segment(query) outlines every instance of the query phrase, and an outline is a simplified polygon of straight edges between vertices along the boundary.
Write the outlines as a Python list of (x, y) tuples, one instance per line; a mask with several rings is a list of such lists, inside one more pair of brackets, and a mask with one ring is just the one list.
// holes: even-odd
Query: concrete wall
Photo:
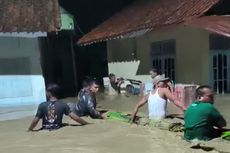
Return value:
[[(206, 84), (208, 83), (209, 69), (210, 58), (209, 43), (209, 33), (203, 30), (181, 26), (181, 27), (172, 28), (164, 29), (157, 31), (152, 32), (136, 38), (136, 44), (132, 38), (132, 41), (126, 40), (115, 40), (109, 41), (107, 45), (108, 49), (109, 60), (110, 62), (119, 61), (127, 61), (133, 58), (131, 54), (132, 48), (136, 48), (137, 52), (136, 55), (138, 60), (140, 60), (140, 64), (138, 70), (137, 75), (147, 74), (151, 67), (150, 54), (150, 44), (153, 42), (166, 40), (171, 39), (176, 39), (176, 64), (175, 62), (176, 70), (176, 82), (181, 83), (187, 83)], [(124, 53), (127, 51), (129, 53)]]
[[(40, 56), (38, 40), (37, 38), (24, 38), (4, 37), (0, 37), (0, 60), (1, 64), (5, 64), (6, 66), (14, 66), (13, 68), (3, 71), (3, 67), (1, 65), (0, 74), (27, 74), (42, 74), (42, 72), (40, 64)], [(20, 65), (19, 64), (26, 66), (24, 67), (16, 67)], [(9, 63), (8, 64), (7, 60), (12, 62)], [(22, 62), (24, 61), (25, 63)]]
[(40, 56), (38, 38), (26, 38), (4, 37), (0, 37), (0, 106), (10, 106), (28, 104), (32, 104), (39, 103), (45, 100), (45, 86), (40, 63)]
[(136, 49), (136, 40), (132, 38), (128, 39), (124, 39), (120, 40), (120, 39), (109, 41), (107, 41), (107, 45), (108, 55), (107, 53), (108, 58), (108, 62), (115, 62), (128, 61), (135, 60), (135, 56), (133, 54), (135, 53)]

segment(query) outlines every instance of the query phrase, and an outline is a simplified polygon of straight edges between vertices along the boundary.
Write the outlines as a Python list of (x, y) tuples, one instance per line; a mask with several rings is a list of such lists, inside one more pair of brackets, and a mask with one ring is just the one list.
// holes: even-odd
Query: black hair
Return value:
[(101, 84), (94, 78), (90, 80), (89, 79), (88, 85), (91, 86), (94, 84), (99, 85)]
[(196, 99), (204, 95), (205, 93), (204, 89), (208, 89), (212, 90), (212, 87), (208, 85), (202, 85), (200, 86), (196, 89), (195, 96)]
[(47, 85), (47, 89), (46, 89), (48, 93), (49, 91), (52, 95), (53, 96), (57, 98), (59, 98), (60, 94), (60, 86), (58, 84), (54, 83), (50, 84)]
[(85, 79), (85, 80), (82, 81), (82, 86), (83, 88), (88, 86), (89, 85), (89, 81)]
[(151, 69), (149, 70), (158, 74), (160, 74), (159, 69), (155, 68), (153, 68)]
[(88, 87), (89, 85), (89, 81), (90, 83), (91, 77), (89, 76), (85, 76), (85, 78), (82, 82), (82, 87), (85, 88), (83, 87)]
[(112, 77), (115, 77), (115, 74), (111, 73), (109, 75), (110, 80)]

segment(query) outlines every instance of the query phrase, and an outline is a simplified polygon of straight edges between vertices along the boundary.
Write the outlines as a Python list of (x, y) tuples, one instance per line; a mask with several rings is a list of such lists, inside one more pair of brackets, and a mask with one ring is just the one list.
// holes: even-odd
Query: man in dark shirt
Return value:
[(67, 115), (74, 120), (82, 125), (88, 124), (87, 123), (87, 122), (79, 117), (73, 113), (72, 113), (67, 104), (64, 103), (59, 100), (58, 99), (59, 91), (60, 89), (58, 85), (56, 84), (51, 84), (49, 85), (48, 85), (46, 93), (49, 100), (49, 101), (41, 103), (38, 107), (37, 113), (36, 113), (35, 117), (31, 123), (28, 129), (28, 131), (33, 131), (34, 127), (36, 126), (40, 119), (42, 119), (42, 129), (47, 129), (51, 130), (60, 128), (61, 126), (62, 128), (62, 122), (63, 114)]
[(95, 80), (90, 80), (87, 87), (82, 87), (84, 88), (80, 90), (78, 96), (79, 94), (79, 99), (78, 103), (68, 103), (69, 106), (72, 112), (79, 116), (88, 116), (88, 115), (92, 118), (103, 119), (101, 118), (106, 118), (106, 114), (104, 112), (103, 114), (96, 110), (96, 99), (95, 95), (98, 91), (99, 87), (99, 83)]

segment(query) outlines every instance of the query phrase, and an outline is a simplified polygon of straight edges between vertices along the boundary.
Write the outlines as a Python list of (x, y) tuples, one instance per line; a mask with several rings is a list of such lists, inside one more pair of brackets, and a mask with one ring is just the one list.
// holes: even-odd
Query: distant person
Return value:
[(99, 83), (95, 80), (93, 79), (88, 82), (87, 88), (83, 88), (79, 93), (79, 99), (78, 103), (68, 103), (69, 106), (72, 112), (73, 111), (76, 115), (81, 116), (89, 116), (92, 118), (97, 119), (101, 119), (106, 118), (106, 114), (104, 113), (100, 113), (100, 112), (96, 110), (96, 106), (97, 102), (96, 103), (96, 98), (95, 94), (98, 92), (99, 88)]
[(122, 89), (121, 86), (122, 83), (124, 83), (124, 79), (120, 78), (116, 78), (115, 74), (111, 73), (109, 75), (110, 83), (112, 87), (115, 91), (118, 91), (116, 92), (120, 94)]
[(63, 126), (62, 121), (64, 113), (66, 115), (67, 115), (75, 121), (82, 125), (88, 124), (87, 123), (87, 122), (76, 115), (72, 112), (71, 111), (66, 103), (61, 102), (63, 101), (58, 100), (60, 89), (60, 87), (56, 84), (52, 84), (48, 85), (46, 92), (48, 100), (49, 101), (41, 103), (38, 107), (37, 113), (36, 113), (35, 117), (31, 123), (28, 129), (28, 131), (33, 131), (33, 130), (41, 118), (42, 120), (42, 129), (52, 130), (61, 128)]
[(129, 84), (127, 85), (126, 86), (126, 92), (131, 94), (134, 95), (139, 95), (140, 93), (140, 87), (139, 86), (137, 87), (133, 86), (135, 85)]
[(185, 115), (184, 119), (185, 123), (185, 130), (184, 135), (185, 139), (190, 140), (194, 139), (205, 140), (209, 140), (216, 137), (219, 137), (223, 131), (223, 129), (222, 128), (226, 126), (226, 122), (224, 118), (223, 117), (213, 105), (214, 101), (214, 95), (213, 91), (211, 87), (207, 85), (202, 85), (196, 89), (196, 91), (195, 95), (197, 100), (191, 103), (185, 112)]
[(184, 110), (184, 107), (179, 104), (180, 103), (173, 95), (170, 91), (167, 83), (169, 80), (169, 78), (165, 78), (165, 77), (161, 75), (157, 75), (159, 76), (156, 76), (154, 82), (153, 81), (154, 87), (153, 87), (154, 89), (148, 94), (143, 96), (140, 101), (139, 101), (135, 107), (131, 117), (131, 122), (134, 123), (136, 115), (139, 109), (147, 103), (148, 105), (148, 115), (149, 119), (156, 121), (160, 121), (160, 120), (165, 118), (166, 117), (166, 113), (167, 99), (168, 99), (172, 102), (178, 107), (182, 110)]
[(83, 80), (82, 85), (82, 89), (78, 92), (77, 96), (78, 95), (77, 97), (79, 102), (81, 96), (84, 92), (85, 90), (89, 90), (89, 84), (90, 80), (91, 80), (93, 79), (89, 77), (85, 77), (87, 78)]
[(153, 90), (153, 81), (155, 80), (153, 80), (156, 76), (160, 75), (157, 69), (156, 68), (152, 68), (149, 72), (151, 79), (151, 81), (144, 83), (141, 85), (141, 95), (143, 96), (147, 94), (151, 91)]
[(139, 95), (140, 93), (140, 86), (142, 82), (138, 80), (130, 79), (125, 78), (127, 79), (125, 79), (121, 77), (122, 78), (116, 78), (115, 74), (111, 73), (109, 75), (110, 83), (112, 87), (115, 91), (120, 94), (122, 90), (128, 93), (135, 95)]
[[(159, 69), (153, 68), (149, 71), (149, 72), (151, 79), (151, 81), (144, 83), (143, 82), (141, 86), (141, 90), (140, 93), (141, 91), (141, 96), (143, 96), (150, 93), (154, 88), (153, 83), (154, 81), (155, 83), (155, 78), (157, 78), (157, 76), (165, 76), (163, 75), (165, 74), (161, 75), (158, 70)], [(167, 83), (169, 85), (171, 93), (173, 90), (173, 86), (172, 88), (171, 80), (168, 80)]]

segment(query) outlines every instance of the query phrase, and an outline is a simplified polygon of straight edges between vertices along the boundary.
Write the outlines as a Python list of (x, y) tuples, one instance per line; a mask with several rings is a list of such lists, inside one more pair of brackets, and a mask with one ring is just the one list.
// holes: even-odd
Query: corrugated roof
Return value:
[(60, 16), (58, 0), (1, 0), (0, 3), (0, 32), (38, 32), (36, 31), (48, 32), (57, 31), (60, 27)]
[(184, 24), (191, 26), (194, 26), (200, 28), (205, 29), (211, 32), (215, 33), (229, 37), (230, 37), (230, 16), (205, 16), (207, 17), (203, 17), (193, 20), (188, 21)]
[(146, 29), (150, 30), (154, 29), (158, 29), (162, 27), (174, 24), (178, 24), (191, 19), (197, 18), (201, 16), (217, 3), (220, 1), (218, 0), (140, 0), (135, 2), (131, 5), (115, 15), (103, 23), (81, 38), (78, 42), (80, 44), (86, 45), (90, 44), (111, 39), (118, 38), (131, 33)]

